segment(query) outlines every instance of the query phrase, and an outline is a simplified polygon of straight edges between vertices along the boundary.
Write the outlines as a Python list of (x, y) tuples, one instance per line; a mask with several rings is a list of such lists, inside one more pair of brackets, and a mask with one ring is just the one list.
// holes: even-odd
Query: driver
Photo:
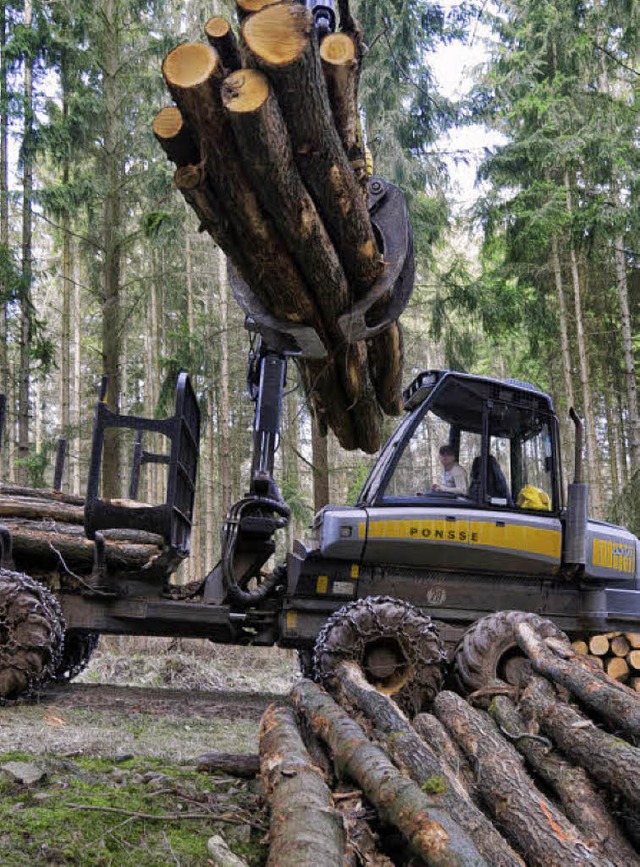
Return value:
[(467, 474), (463, 467), (457, 462), (454, 450), (450, 445), (444, 444), (439, 449), (439, 459), (443, 469), (441, 474), (440, 483), (433, 483), (432, 490), (436, 492), (444, 492), (459, 495), (466, 495), (468, 487), (468, 481)]

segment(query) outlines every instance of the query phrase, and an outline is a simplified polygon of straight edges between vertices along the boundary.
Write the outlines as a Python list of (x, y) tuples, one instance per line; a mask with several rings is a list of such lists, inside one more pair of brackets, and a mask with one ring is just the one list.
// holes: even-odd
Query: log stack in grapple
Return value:
[(176, 167), (175, 182), (202, 224), (229, 257), (232, 288), (254, 327), (272, 343), (298, 354), (301, 376), (322, 429), (329, 425), (345, 448), (374, 452), (380, 445), (382, 412), (397, 415), (401, 408), (402, 337), (397, 318), (413, 286), (413, 262), (406, 210), (395, 220), (394, 232), (405, 240), (399, 246), (371, 215), (392, 186), (367, 177), (365, 149), (358, 110), (357, 91), (362, 50), (359, 30), (346, 12), (342, 33), (327, 33), (327, 26), (315, 27), (313, 14), (304, 6), (294, 2), (270, 3), (239, 4), (240, 39), (220, 16), (209, 20), (205, 28), (209, 43), (183, 43), (166, 56), (161, 70), (177, 106), (164, 108), (154, 119), (153, 132)]
[[(447, 690), (437, 693), (429, 710), (410, 721), (392, 698), (374, 689), (357, 662), (342, 661), (333, 669), (327, 692), (309, 679), (298, 682), (290, 699), (298, 714), (298, 727), (292, 729), (291, 711), (272, 707), (264, 716), (261, 732), (261, 766), (272, 808), (271, 863), (324, 864), (530, 865), (544, 867), (567, 865), (639, 865), (640, 851), (634, 814), (640, 805), (639, 696), (592, 665), (580, 663), (566, 636), (558, 637), (554, 625), (526, 614), (511, 613), (512, 638), (527, 654), (519, 687), (492, 679), (468, 698)], [(319, 808), (332, 829), (330, 858), (325, 861), (326, 834), (316, 843), (301, 810), (309, 767), (314, 767), (313, 788), (323, 788)], [(353, 834), (365, 824), (369, 846), (363, 854)], [(286, 768), (284, 758), (295, 743), (296, 760)], [(342, 836), (335, 816), (339, 808), (344, 818)], [(288, 852), (289, 861), (272, 860), (280, 852)], [(310, 759), (324, 750), (329, 760)]]

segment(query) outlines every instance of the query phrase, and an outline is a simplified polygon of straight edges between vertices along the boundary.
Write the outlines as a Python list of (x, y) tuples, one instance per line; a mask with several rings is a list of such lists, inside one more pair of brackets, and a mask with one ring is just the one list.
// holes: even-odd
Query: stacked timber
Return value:
[(365, 153), (358, 112), (357, 90), (362, 49), (360, 32), (343, 2), (342, 31), (318, 39), (311, 12), (299, 3), (238, 0), (239, 36), (223, 17), (212, 17), (205, 26), (206, 42), (180, 44), (165, 57), (161, 71), (176, 105), (163, 108), (153, 121), (153, 132), (170, 159), (176, 164), (175, 183), (206, 230), (229, 257), (233, 288), (239, 300), (246, 295), (243, 284), (251, 294), (251, 304), (287, 326), (308, 326), (322, 349), (298, 360), (301, 377), (321, 430), (333, 429), (344, 448), (373, 452), (380, 446), (382, 413), (398, 414), (401, 408), (402, 336), (398, 322), (369, 340), (350, 341), (338, 325), (338, 319), (369, 291), (386, 268), (367, 209), (367, 177)]
[[(56, 491), (1, 485), (0, 490), (0, 527), (9, 532), (9, 537), (0, 529), (5, 565), (26, 573), (50, 587), (53, 585), (67, 589), (81, 589), (89, 581), (95, 565), (95, 543), (86, 538), (84, 527), (84, 502), (82, 498)], [(166, 578), (179, 565), (172, 561), (162, 537), (156, 534), (137, 530), (104, 530), (106, 564), (111, 574), (120, 576), (137, 575), (153, 580)]]
[(375, 691), (355, 661), (341, 661), (328, 692), (308, 679), (295, 684), (288, 707), (271, 706), (262, 719), (260, 741), (260, 768), (271, 810), (269, 865), (304, 867), (323, 865), (521, 865), (556, 867), (568, 865), (640, 865), (640, 748), (640, 697), (579, 654), (564, 640), (545, 638), (524, 620), (514, 626), (514, 637), (531, 662), (518, 688), (499, 684), (466, 698), (452, 691), (439, 691), (429, 709), (410, 720), (389, 696)]
[(577, 640), (571, 643), (575, 651), (590, 658), (599, 666), (604, 669), (611, 678), (626, 684), (635, 691), (640, 692), (640, 633), (614, 631), (591, 636), (588, 640)]

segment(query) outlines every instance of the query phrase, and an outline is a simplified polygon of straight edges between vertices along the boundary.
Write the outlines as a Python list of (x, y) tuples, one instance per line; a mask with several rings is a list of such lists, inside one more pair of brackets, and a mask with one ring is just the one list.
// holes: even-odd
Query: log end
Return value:
[[(312, 14), (304, 7), (297, 4), (281, 3), (263, 9), (245, 21), (242, 28), (243, 37), (250, 51), (262, 61), (273, 66), (284, 66), (293, 62), (303, 55), (313, 28)], [(259, 2), (259, 0), (243, 0), (243, 2)]]
[(256, 13), (267, 7), (280, 2), (280, 0), (237, 0), (237, 6), (242, 13), (249, 14)]
[(323, 40), (320, 46), (320, 54), (322, 61), (332, 66), (349, 66), (357, 62), (355, 42), (351, 36), (345, 33), (330, 33)]
[(218, 16), (213, 16), (206, 21), (205, 28), (205, 34), (209, 37), (215, 39), (221, 39), (227, 36), (231, 28), (229, 22), (224, 17)]
[(219, 57), (215, 49), (205, 43), (183, 43), (167, 54), (162, 63), (162, 72), (166, 82), (170, 88), (186, 89), (195, 87), (208, 81), (220, 67)]
[(152, 123), (152, 129), (157, 138), (164, 140), (169, 140), (174, 138), (180, 133), (183, 128), (184, 122), (182, 114), (178, 108), (174, 106), (168, 106), (161, 109), (156, 115)]
[(269, 95), (269, 83), (267, 78), (262, 72), (252, 69), (240, 69), (227, 77), (223, 83), (222, 92), (222, 100), (225, 108), (234, 113), (250, 113), (260, 108), (266, 101)]

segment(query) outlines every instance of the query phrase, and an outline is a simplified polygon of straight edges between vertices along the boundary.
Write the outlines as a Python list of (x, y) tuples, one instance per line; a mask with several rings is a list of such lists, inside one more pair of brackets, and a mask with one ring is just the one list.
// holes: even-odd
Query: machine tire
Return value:
[(56, 598), (46, 587), (25, 574), (0, 569), (0, 700), (17, 698), (21, 694), (32, 690), (53, 678), (62, 658), (64, 631), (64, 618)]
[(64, 682), (72, 680), (86, 668), (97, 646), (100, 636), (99, 632), (89, 632), (74, 629), (65, 631), (62, 657), (55, 673), (55, 680)]
[[(513, 683), (516, 679), (515, 675), (510, 678), (508, 667), (512, 659), (526, 659), (517, 642), (515, 636), (515, 625), (523, 621), (529, 624), (544, 638), (567, 640), (567, 636), (551, 621), (535, 614), (518, 611), (500, 611), (482, 618), (474, 623), (466, 632), (454, 652), (453, 665), (454, 678), (459, 689), (466, 695), (495, 684)], [(517, 666), (512, 666), (512, 674), (516, 675)]]
[[(391, 597), (367, 597), (348, 604), (330, 617), (318, 636), (314, 651), (314, 670), (316, 679), (331, 689), (336, 668), (344, 660), (354, 660), (360, 664), (370, 682), (380, 691), (393, 696), (394, 700), (410, 715), (414, 715), (431, 702), (442, 685), (444, 665), (446, 658), (443, 644), (431, 619), (411, 604)], [(375, 654), (396, 654), (397, 666), (386, 678), (372, 673), (371, 660)]]

